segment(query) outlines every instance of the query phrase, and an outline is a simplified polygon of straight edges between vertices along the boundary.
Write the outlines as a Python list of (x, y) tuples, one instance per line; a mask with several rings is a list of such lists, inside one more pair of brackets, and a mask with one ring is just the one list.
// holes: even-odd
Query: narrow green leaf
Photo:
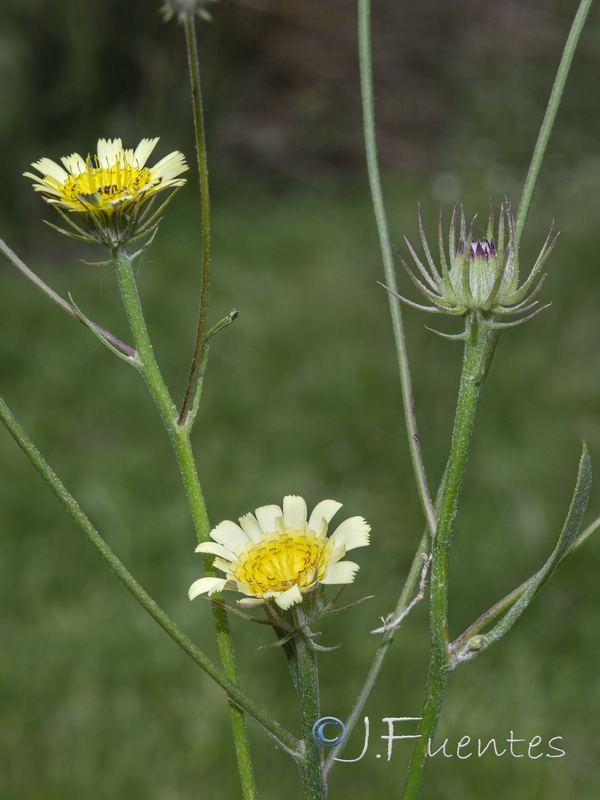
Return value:
[(468, 640), (465, 644), (455, 655), (453, 660), (454, 666), (476, 656), (507, 633), (530, 604), (533, 599), (547, 582), (560, 562), (574, 544), (582, 524), (590, 493), (592, 477), (592, 470), (590, 456), (584, 441), (574, 493), (563, 528), (557, 543), (551, 555), (529, 584), (526, 590), (514, 603), (500, 621), (488, 632)]
[(69, 292), (69, 298), (73, 307), (76, 311), (81, 321), (106, 347), (123, 360), (138, 368), (140, 363), (136, 350), (132, 350), (132, 354), (128, 354), (123, 352), (113, 345), (109, 340), (97, 327), (91, 320), (87, 318), (81, 310), (76, 304), (71, 294)]

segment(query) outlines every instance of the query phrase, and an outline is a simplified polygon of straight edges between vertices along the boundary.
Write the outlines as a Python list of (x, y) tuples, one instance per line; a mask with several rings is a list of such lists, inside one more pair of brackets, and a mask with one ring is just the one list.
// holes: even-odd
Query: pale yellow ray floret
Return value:
[(178, 151), (171, 152), (152, 167), (145, 166), (159, 139), (143, 139), (135, 149), (123, 149), (122, 139), (98, 139), (97, 153), (84, 158), (77, 153), (60, 158), (62, 166), (48, 158), (42, 158), (31, 164), (41, 175), (25, 172), (25, 176), (34, 181), (34, 189), (42, 194), (48, 203), (68, 211), (84, 213), (104, 212), (109, 214), (117, 210), (144, 203), (159, 191), (180, 186), (185, 183), (185, 179), (177, 177), (188, 169), (184, 155)]
[(282, 509), (279, 505), (263, 506), (241, 517), (238, 524), (226, 519), (212, 530), (210, 536), (213, 541), (199, 544), (195, 551), (215, 555), (214, 566), (225, 573), (225, 578), (205, 577), (194, 582), (189, 591), (190, 600), (203, 593), (211, 594), (226, 589), (238, 591), (247, 597), (239, 603), (246, 606), (261, 604), (271, 599), (284, 610), (302, 601), (302, 595), (322, 584), (347, 584), (352, 582), (359, 567), (355, 562), (342, 560), (348, 550), (368, 545), (370, 527), (362, 517), (352, 517), (341, 523), (331, 536), (327, 535), (329, 522), (342, 505), (334, 500), (324, 500), (315, 507), (309, 517), (305, 500), (297, 496), (285, 496)]

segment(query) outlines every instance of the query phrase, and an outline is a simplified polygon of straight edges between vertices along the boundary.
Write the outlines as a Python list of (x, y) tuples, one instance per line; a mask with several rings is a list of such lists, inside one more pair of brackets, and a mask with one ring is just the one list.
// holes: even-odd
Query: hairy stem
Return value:
[(211, 229), (209, 188), (207, 154), (201, 90), (200, 71), (196, 40), (194, 15), (190, 13), (183, 21), (185, 35), (191, 86), (195, 136), (200, 188), (202, 235), (201, 262), (201, 279), (199, 312), (194, 351), (188, 380), (178, 420), (178, 425), (184, 425), (193, 407), (193, 399), (205, 345), (211, 256)]
[[(136, 285), (131, 259), (122, 248), (118, 248), (113, 254), (120, 289), (139, 359), (139, 369), (161, 415), (176, 454), (195, 528), (198, 541), (208, 541), (210, 532), (210, 524), (189, 437), (189, 429), (181, 427), (178, 422), (178, 414), (157, 364), (147, 329)], [(234, 704), (230, 702), (230, 715), (240, 775), (244, 792), (244, 800), (255, 800), (256, 792), (249, 746), (243, 712)], [(237, 683), (237, 672), (226, 609), (216, 604), (211, 604), (220, 657), (226, 675), (232, 682)], [(212, 564), (212, 557), (204, 556), (205, 574), (215, 577), (217, 573)]]
[(110, 568), (133, 596), (163, 629), (214, 681), (226, 691), (231, 701), (252, 716), (277, 743), (297, 758), (300, 743), (243, 693), (237, 684), (228, 677), (183, 633), (135, 579), (101, 536), (86, 515), (19, 424), (2, 398), (0, 398), (0, 418), (16, 442), (30, 460), (87, 538)]
[(449, 458), (444, 486), (442, 493), (436, 534), (433, 540), (430, 582), (430, 622), (431, 652), (428, 678), (420, 725), (408, 772), (404, 793), (404, 800), (415, 800), (419, 796), (428, 753), (428, 741), (434, 736), (444, 698), (451, 666), (448, 635), (448, 577), (449, 557), (454, 521), (457, 511), (481, 389), (487, 372), (490, 348), (490, 337), (494, 337), (475, 311), (467, 318), (465, 350)]
[(311, 645), (310, 634), (302, 608), (297, 606), (293, 612), (299, 632), (291, 641), (295, 665), (290, 665), (297, 678), (297, 685), (300, 704), (303, 747), (303, 756), (298, 762), (304, 793), (304, 800), (324, 800), (327, 796), (327, 788), (322, 767), (323, 749), (313, 735), (313, 726), (320, 717), (319, 678), (318, 673), (317, 652)]

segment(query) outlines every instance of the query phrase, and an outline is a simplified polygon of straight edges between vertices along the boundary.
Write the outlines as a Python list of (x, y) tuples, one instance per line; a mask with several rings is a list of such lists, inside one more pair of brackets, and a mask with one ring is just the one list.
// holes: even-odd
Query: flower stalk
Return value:
[(573, 22), (566, 42), (534, 150), (521, 197), (517, 218), (517, 242), (520, 243), (543, 159), (554, 124), (574, 55), (593, 0), (581, 0)]
[(388, 298), (400, 375), (404, 415), (413, 470), (424, 515), (430, 531), (435, 531), (435, 515), (420, 446), (410, 368), (401, 306), (398, 296), (395, 272), (389, 244), (390, 239), (381, 183), (377, 152), (373, 85), (370, 16), (370, 0), (358, 0), (359, 65), (363, 118), (363, 128), (368, 175), (386, 282), (392, 291)]
[(184, 15), (183, 19), (192, 95), (192, 99), (200, 191), (202, 235), (201, 256), (201, 277), (198, 321), (192, 362), (182, 405), (178, 419), (178, 425), (184, 425), (193, 409), (193, 400), (204, 352), (206, 348), (206, 331), (211, 257), (211, 226), (210, 203), (206, 140), (203, 111), (199, 62), (197, 49), (194, 14)]
[[(183, 481), (198, 541), (203, 542), (209, 539), (210, 523), (191, 445), (188, 428), (182, 428), (178, 423), (178, 414), (156, 360), (146, 324), (138, 292), (132, 265), (133, 258), (121, 247), (112, 251), (119, 287), (132, 333), (139, 360), (138, 368), (144, 379), (160, 413), (174, 449)], [(230, 701), (230, 715), (243, 790), (245, 800), (255, 800), (256, 792), (249, 746), (243, 713), (237, 705)], [(216, 604), (211, 604), (220, 656), (226, 676), (233, 682), (237, 684), (237, 673), (227, 614), (224, 608)], [(212, 565), (211, 559), (207, 557), (205, 561), (206, 574), (213, 577), (217, 574)]]
[(430, 622), (431, 652), (428, 679), (422, 713), (422, 719), (409, 767), (403, 799), (416, 800), (419, 795), (427, 758), (428, 740), (434, 736), (445, 694), (451, 663), (448, 634), (448, 572), (451, 541), (470, 445), (479, 400), (498, 332), (490, 327), (494, 322), (493, 317), (486, 318), (480, 312), (474, 311), (466, 318), (464, 356), (453, 432), (445, 482), (440, 503), (437, 530), (433, 539), (430, 581)]
[[(300, 704), (303, 748), (302, 758), (297, 760), (304, 792), (304, 800), (324, 800), (327, 796), (327, 787), (323, 769), (323, 749), (313, 735), (313, 725), (321, 718), (320, 707), (318, 665), (318, 654), (313, 644), (311, 632), (308, 626), (307, 617), (303, 606), (296, 606), (293, 610), (294, 623), (298, 631), (291, 641), (291, 661), (290, 668), (293, 675), (297, 676), (297, 687)], [(314, 598), (307, 598), (307, 605), (310, 606)]]

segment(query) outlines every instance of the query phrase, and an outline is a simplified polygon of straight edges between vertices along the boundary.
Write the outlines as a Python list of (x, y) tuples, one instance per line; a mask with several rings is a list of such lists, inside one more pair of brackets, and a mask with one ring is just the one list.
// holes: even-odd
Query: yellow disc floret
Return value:
[(231, 577), (248, 587), (249, 594), (260, 596), (266, 592), (282, 592), (296, 584), (301, 590), (312, 585), (324, 575), (327, 564), (327, 549), (328, 541), (326, 536), (319, 536), (313, 531), (304, 532), (287, 528), (283, 533), (267, 535), (260, 543), (251, 546), (247, 552), (240, 557), (238, 562), (232, 570)]
[(128, 198), (131, 202), (142, 191), (146, 191), (158, 182), (153, 179), (151, 170), (147, 167), (140, 168), (134, 165), (127, 164), (124, 158), (120, 158), (117, 164), (106, 168), (99, 165), (97, 157), (88, 156), (85, 172), (73, 175), (69, 175), (62, 189), (63, 196), (67, 202), (71, 202), (74, 207), (85, 204), (87, 197), (95, 207), (110, 211), (119, 206)]
[(43, 158), (31, 165), (41, 174), (24, 173), (34, 181), (34, 189), (42, 194), (47, 202), (69, 211), (84, 214), (111, 213), (134, 205), (139, 207), (159, 191), (180, 186), (185, 183), (184, 179), (177, 177), (188, 169), (184, 156), (178, 151), (172, 152), (152, 167), (147, 167), (146, 162), (158, 142), (158, 138), (142, 140), (135, 150), (123, 148), (121, 139), (106, 140), (100, 139), (97, 145), (97, 154), (89, 155), (84, 159), (77, 153), (61, 158), (62, 166), (48, 158)]

